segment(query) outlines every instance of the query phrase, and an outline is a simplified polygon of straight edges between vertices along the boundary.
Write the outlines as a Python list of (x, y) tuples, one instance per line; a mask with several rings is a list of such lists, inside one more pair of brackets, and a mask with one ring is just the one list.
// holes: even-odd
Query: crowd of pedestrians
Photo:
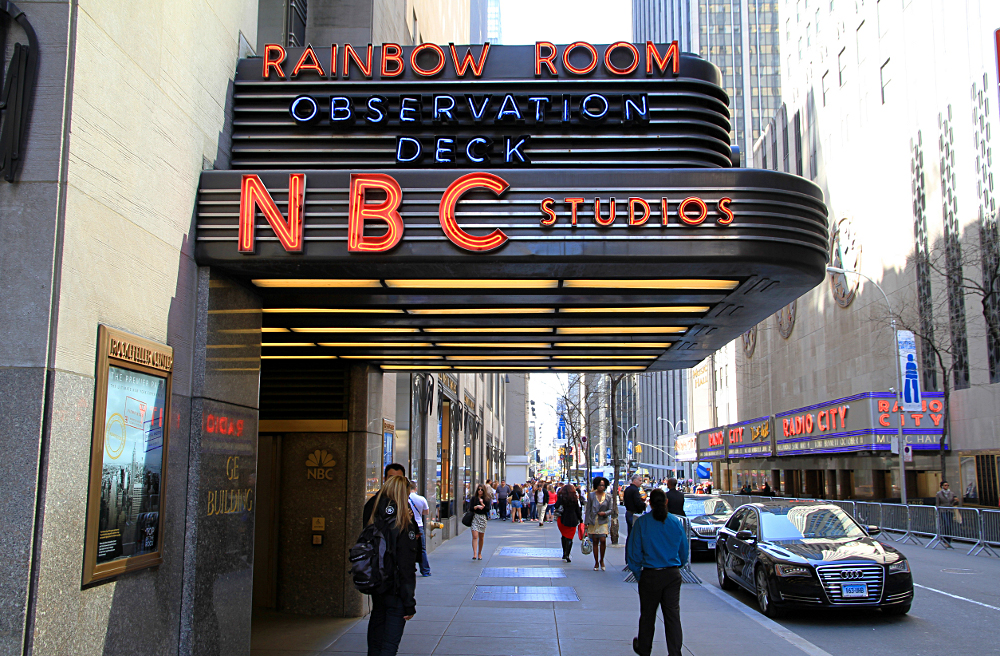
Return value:
[[(643, 479), (637, 475), (615, 496), (606, 477), (597, 476), (589, 492), (583, 485), (545, 480), (531, 480), (511, 486), (505, 481), (488, 480), (477, 486), (468, 502), (461, 522), (470, 528), (473, 560), (481, 560), (489, 521), (538, 522), (539, 527), (554, 523), (560, 534), (563, 560), (570, 564), (575, 539), (588, 542), (594, 559), (593, 571), (604, 571), (608, 538), (617, 544), (619, 504), (624, 505), (627, 530), (626, 563), (639, 583), (640, 618), (638, 635), (633, 642), (633, 651), (643, 656), (651, 653), (657, 608), (662, 610), (669, 656), (679, 655), (682, 641), (679, 610), (680, 568), (688, 561), (688, 542), (679, 516), (683, 516), (684, 495), (675, 479), (662, 482), (666, 490), (654, 488), (647, 499), (642, 489)], [(424, 577), (432, 575), (427, 555), (425, 530), (431, 526), (428, 501), (417, 493), (417, 485), (406, 480), (405, 467), (394, 463), (385, 467), (382, 488), (365, 503), (364, 525), (377, 524), (384, 536), (388, 547), (393, 553), (389, 586), (371, 593), (372, 609), (368, 629), (368, 656), (395, 656), (407, 622), (416, 614), (415, 592), (417, 568)]]

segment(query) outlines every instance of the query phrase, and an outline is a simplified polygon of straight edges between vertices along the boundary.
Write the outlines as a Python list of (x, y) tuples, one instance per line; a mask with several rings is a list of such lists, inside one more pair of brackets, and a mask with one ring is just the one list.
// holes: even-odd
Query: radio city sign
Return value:
[(773, 455), (773, 433), (771, 423), (771, 417), (762, 417), (737, 424), (729, 425), (726, 430), (728, 438), (727, 451), (727, 457), (731, 458), (738, 457), (768, 457)]
[(696, 433), (698, 459), (702, 461), (713, 460), (720, 460), (725, 458), (726, 444), (726, 427), (719, 427)]

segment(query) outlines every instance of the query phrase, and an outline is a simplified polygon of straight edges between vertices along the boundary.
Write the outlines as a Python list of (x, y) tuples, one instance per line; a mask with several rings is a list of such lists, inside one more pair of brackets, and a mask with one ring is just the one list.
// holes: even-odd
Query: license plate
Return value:
[(866, 583), (857, 583), (855, 584), (841, 584), (842, 592), (842, 596), (845, 598), (864, 598), (868, 597), (868, 588)]
[(716, 548), (716, 541), (712, 540), (707, 542), (707, 547), (710, 551)]

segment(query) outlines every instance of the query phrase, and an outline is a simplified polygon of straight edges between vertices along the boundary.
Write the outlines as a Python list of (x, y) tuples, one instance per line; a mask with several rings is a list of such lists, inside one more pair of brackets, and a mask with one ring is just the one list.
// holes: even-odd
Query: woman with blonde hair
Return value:
[(367, 634), (369, 656), (396, 656), (406, 621), (411, 620), (415, 613), (416, 566), (421, 552), (421, 536), (409, 503), (409, 481), (402, 475), (391, 475), (386, 477), (381, 490), (364, 506), (363, 524), (376, 523), (393, 551), (392, 563), (395, 570), (395, 583), (387, 592), (371, 594), (372, 605)]

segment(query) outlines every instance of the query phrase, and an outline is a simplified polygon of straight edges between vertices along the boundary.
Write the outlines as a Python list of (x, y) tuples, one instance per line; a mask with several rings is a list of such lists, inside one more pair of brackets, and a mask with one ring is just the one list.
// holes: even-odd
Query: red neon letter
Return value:
[[(633, 44), (624, 41), (620, 41), (611, 45), (606, 49), (604, 60), (605, 66), (609, 72), (619, 75), (627, 75), (635, 71), (639, 63), (639, 53), (637, 49)], [(619, 68), (613, 65), (611, 59), (612, 52), (619, 48), (624, 48), (630, 51), (632, 55), (632, 62), (627, 68)]]
[[(649, 218), (651, 213), (651, 209), (648, 203), (644, 199), (636, 197), (630, 197), (628, 201), (629, 213), (629, 225), (636, 226), (644, 224)], [(643, 213), (641, 217), (636, 217), (635, 210), (637, 205), (643, 208)]]
[[(567, 71), (575, 75), (585, 75), (593, 71), (597, 66), (599, 59), (596, 49), (591, 44), (584, 42), (576, 42), (566, 47), (562, 56), (564, 67)], [(570, 56), (573, 50), (578, 48), (583, 48), (589, 52), (592, 58), (591, 62), (585, 68), (577, 68), (570, 63)]]
[(303, 248), (303, 221), (302, 217), (304, 200), (305, 174), (289, 174), (288, 211), (288, 218), (286, 222), (258, 175), (254, 174), (246, 174), (242, 176), (238, 244), (238, 252), (252, 254), (255, 247), (255, 221), (256, 207), (260, 209), (271, 226), (281, 244), (287, 252), (301, 252)]
[(572, 198), (565, 198), (564, 201), (570, 204), (571, 208), (571, 225), (577, 225), (577, 216), (578, 218), (577, 209), (578, 205), (584, 202), (584, 198), (574, 197)]
[(365, 62), (361, 61), (360, 57), (352, 45), (345, 44), (343, 59), (343, 72), (344, 78), (349, 78), (349, 61), (353, 59), (356, 65), (364, 76), (367, 78), (372, 78), (372, 64), (373, 48), (372, 44), (368, 44), (366, 53), (367, 57)]
[(331, 52), (330, 69), (329, 78), (337, 78), (337, 44), (331, 44)]
[(280, 65), (286, 57), (285, 49), (281, 45), (275, 44), (267, 44), (264, 49), (263, 66), (263, 76), (265, 79), (269, 78), (270, 70), (273, 67), (277, 77), (286, 78)]
[(716, 222), (723, 225), (728, 225), (732, 223), (734, 219), (734, 214), (728, 205), (732, 202), (732, 198), (724, 197), (718, 201), (718, 210), (726, 217), (724, 218), (720, 217)]
[(459, 178), (446, 189), (439, 206), (439, 219), (445, 235), (454, 243), (461, 248), (472, 251), (488, 251), (497, 248), (505, 243), (508, 238), (501, 230), (497, 229), (485, 236), (477, 236), (468, 234), (458, 225), (455, 214), (456, 205), (463, 194), (472, 189), (482, 187), (490, 190), (500, 196), (510, 185), (499, 176), (485, 172), (477, 172), (464, 175)]
[[(401, 48), (398, 44), (392, 43), (387, 43), (382, 45), (380, 61), (380, 75), (382, 78), (395, 77), (401, 75), (404, 70), (404, 65), (401, 54)], [(387, 64), (392, 61), (395, 65), (394, 69), (389, 71)]]
[[(682, 221), (689, 225), (699, 225), (707, 218), (707, 207), (703, 200), (697, 197), (689, 197), (681, 201), (678, 210), (679, 216)], [(686, 211), (689, 204), (693, 204), (697, 206), (700, 214), (694, 218), (687, 216)]]
[(668, 209), (668, 199), (665, 197), (661, 197), (661, 221), (662, 225), (668, 225), (669, 218)]
[(315, 71), (320, 77), (325, 77), (325, 73), (314, 51), (311, 46), (307, 46), (293, 70), (291, 76), (293, 78), (297, 77), (301, 71)]
[(601, 218), (600, 202), (601, 204), (600, 198), (595, 198), (595, 221), (598, 225), (605, 226), (609, 226), (614, 222), (616, 215), (616, 199), (611, 196), (610, 201), (609, 217), (605, 220)]
[(671, 43), (662, 59), (655, 45), (652, 41), (646, 41), (646, 75), (652, 75), (654, 61), (661, 74), (665, 72), (667, 64), (672, 62), (672, 73), (675, 75), (679, 74), (679, 59), (680, 55), (678, 42), (676, 40)]
[[(556, 46), (550, 42), (536, 42), (535, 47), (535, 73), (536, 77), (541, 76), (541, 70), (543, 63), (549, 70), (554, 77), (558, 75), (554, 64), (554, 60), (556, 56)], [(541, 49), (544, 47), (548, 49), (548, 53), (545, 57), (541, 55)]]
[(546, 226), (550, 226), (555, 224), (557, 220), (557, 216), (552, 206), (554, 199), (549, 197), (542, 200), (541, 203), (541, 209), (548, 217), (540, 221), (541, 225)]
[[(437, 44), (429, 43), (425, 43), (415, 47), (411, 52), (410, 60), (411, 68), (419, 75), (426, 77), (434, 76), (441, 72), (444, 68), (446, 59), (444, 51)], [(438, 63), (431, 69), (423, 69), (417, 63), (417, 59), (420, 53), (426, 50), (432, 50), (438, 55)]]
[[(384, 252), (394, 247), (402, 238), (404, 225), (398, 211), (402, 198), (401, 188), (395, 179), (387, 174), (351, 174), (349, 205), (348, 252)], [(373, 237), (364, 235), (364, 225), (366, 220), (381, 220), (387, 224), (387, 231), (383, 236)], [(380, 189), (386, 193), (386, 199), (378, 204), (365, 204), (365, 193), (367, 189)]]
[(477, 63), (471, 52), (471, 48), (467, 49), (460, 63), (454, 43), (449, 44), (450, 49), (456, 72), (459, 77), (464, 77), (470, 67), (474, 76), (478, 78), (482, 75), (487, 57), (490, 45), (488, 42), (483, 44), (480, 57)]

